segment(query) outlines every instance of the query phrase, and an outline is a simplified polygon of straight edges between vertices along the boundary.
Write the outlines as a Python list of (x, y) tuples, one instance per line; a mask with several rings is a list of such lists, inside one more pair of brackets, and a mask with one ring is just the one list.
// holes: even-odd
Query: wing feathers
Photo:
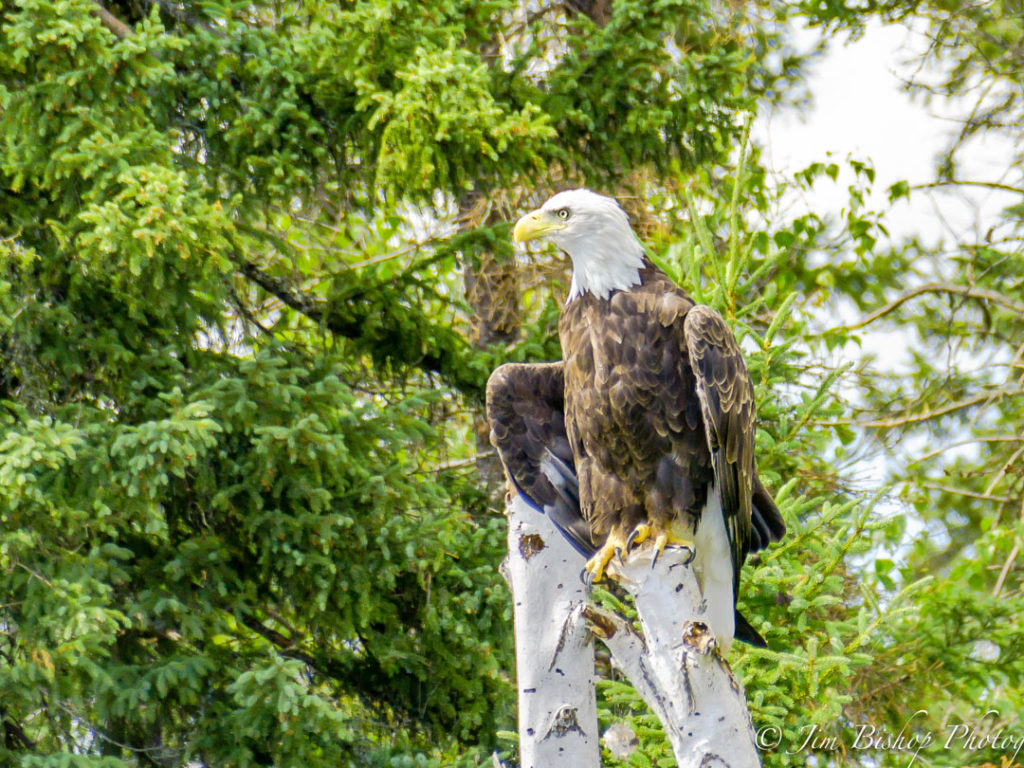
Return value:
[(543, 364), (506, 364), (495, 370), (489, 378), (486, 393), (486, 405), (492, 443), (496, 448), (512, 484), (530, 505), (548, 516), (578, 551), (588, 558), (596, 549), (591, 539), (590, 528), (580, 513), (579, 488), (573, 455), (564, 424), (564, 395), (563, 368), (561, 363)]
[(762, 483), (759, 477), (755, 473), (752, 502), (752, 531), (757, 531), (757, 539), (752, 538), (750, 552), (758, 551), (764, 548), (769, 544), (781, 540), (787, 530), (780, 512), (771, 495)]
[(740, 571), (752, 541), (752, 496), (754, 477), (754, 413), (753, 390), (739, 346), (721, 316), (708, 307), (697, 305), (688, 312), (684, 324), (684, 335), (696, 384), (696, 388), (715, 474), (715, 483), (721, 495), (723, 512), (732, 552), (734, 588), (738, 590)]

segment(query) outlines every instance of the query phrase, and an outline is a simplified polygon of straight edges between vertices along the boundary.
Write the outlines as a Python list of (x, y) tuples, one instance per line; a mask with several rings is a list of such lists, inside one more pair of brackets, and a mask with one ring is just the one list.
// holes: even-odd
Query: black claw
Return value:
[[(692, 563), (695, 557), (695, 550), (691, 547), (672, 544), (674, 545), (668, 545), (673, 548), (680, 548), (686, 550), (688, 554), (688, 557), (680, 563), (675, 564), (686, 566)], [(651, 568), (653, 570), (661, 553), (656, 549)], [(676, 566), (669, 566), (671, 568)]]
[[(616, 547), (614, 551), (615, 557), (619, 560), (620, 564), (623, 563), (622, 558), (622, 550), (620, 547)], [(627, 552), (628, 550), (628, 543), (627, 545)]]
[(585, 568), (580, 572), (580, 578), (586, 589), (588, 593), (592, 590), (593, 584), (593, 573)]
[(635, 540), (638, 534), (638, 528), (634, 528), (632, 532), (628, 536), (625, 546), (627, 551), (631, 551)]

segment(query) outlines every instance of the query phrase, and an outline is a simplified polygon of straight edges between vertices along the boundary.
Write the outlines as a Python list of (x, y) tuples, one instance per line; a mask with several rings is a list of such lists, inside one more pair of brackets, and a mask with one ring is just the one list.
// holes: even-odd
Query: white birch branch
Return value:
[(585, 561), (544, 514), (529, 506), (516, 495), (507, 502), (509, 553), (504, 567), (513, 593), (519, 715), (520, 768), (599, 768), (600, 754), (594, 676), (594, 652), (592, 638), (582, 617), (588, 596), (580, 577)]
[(735, 678), (708, 628), (707, 606), (687, 549), (667, 548), (652, 566), (653, 553), (650, 547), (641, 547), (616, 566), (620, 581), (633, 596), (643, 632), (643, 639), (620, 617), (601, 612), (615, 629), (608, 637), (607, 626), (591, 620), (591, 627), (609, 648), (614, 660), (661, 721), (680, 768), (755, 768), (760, 765), (754, 732), (741, 683)]
[(743, 688), (732, 673), (708, 627), (708, 607), (688, 550), (668, 547), (654, 563), (652, 548), (644, 545), (613, 567), (616, 577), (633, 597), (642, 629), (641, 635), (620, 615), (590, 605), (579, 575), (585, 562), (548, 519), (515, 496), (507, 503), (509, 555), (504, 566), (514, 597), (521, 768), (597, 768), (600, 764), (592, 635), (598, 636), (611, 652), (614, 661), (661, 722), (680, 768), (758, 768), (760, 761)]

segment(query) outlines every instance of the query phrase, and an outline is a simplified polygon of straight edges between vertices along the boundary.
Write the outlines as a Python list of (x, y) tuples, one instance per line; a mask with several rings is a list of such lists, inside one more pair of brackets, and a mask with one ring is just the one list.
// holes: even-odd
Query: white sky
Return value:
[[(754, 136), (767, 150), (766, 161), (777, 171), (787, 176), (815, 161), (845, 163), (848, 158), (871, 161), (877, 173), (873, 207), (884, 211), (888, 205), (884, 190), (897, 181), (906, 180), (913, 184), (933, 180), (936, 160), (960, 126), (952, 118), (962, 110), (937, 102), (928, 105), (904, 92), (901, 85), (915, 73), (912, 61), (927, 45), (925, 36), (902, 27), (874, 24), (857, 41), (847, 42), (840, 35), (827, 54), (812, 67), (810, 85), (814, 102), (803, 116), (790, 110), (762, 115), (754, 126)], [(916, 234), (929, 243), (951, 234), (950, 227), (958, 231), (971, 230), (980, 240), (996, 214), (1013, 199), (1005, 193), (981, 191), (968, 204), (947, 192), (916, 196), (913, 202), (900, 201), (890, 212), (886, 222), (895, 237)], [(961, 156), (961, 179), (998, 181), (997, 173), (1005, 172), (1009, 148), (992, 138), (983, 143), (977, 142)], [(813, 208), (839, 211), (846, 201), (846, 188), (853, 176), (840, 176), (839, 184), (819, 183), (814, 190)]]
[[(917, 59), (928, 43), (926, 36), (898, 25), (873, 24), (854, 42), (839, 35), (825, 55), (812, 65), (809, 83), (813, 103), (801, 114), (791, 109), (760, 115), (753, 128), (754, 139), (766, 149), (765, 163), (785, 178), (815, 162), (836, 162), (843, 170), (836, 184), (823, 177), (809, 194), (796, 193), (786, 206), (789, 215), (797, 216), (808, 210), (838, 215), (848, 201), (847, 186), (855, 179), (847, 167), (847, 159), (869, 161), (878, 174), (867, 208), (885, 213), (884, 223), (895, 240), (915, 235), (928, 245), (960, 238), (981, 241), (1004, 207), (1017, 199), (1007, 193), (971, 188), (968, 196), (949, 187), (915, 194), (890, 206), (885, 190), (901, 179), (913, 185), (934, 180), (936, 161), (961, 127), (954, 117), (968, 112), (968, 105), (913, 99), (903, 86), (916, 73)], [(1000, 182), (999, 173), (1005, 173), (1011, 149), (1005, 140), (989, 138), (984, 142), (976, 141), (958, 154), (960, 179)], [(881, 367), (896, 371), (906, 359), (907, 336), (881, 327), (863, 330), (864, 349), (876, 352)], [(853, 322), (860, 314), (852, 304), (841, 307), (837, 322)], [(817, 32), (798, 32), (797, 43), (810, 50)]]
[[(885, 187), (899, 179), (927, 179), (943, 143), (945, 127), (926, 113), (922, 106), (913, 104), (901, 89), (897, 75), (902, 57), (899, 50), (907, 39), (907, 31), (894, 27), (874, 27), (859, 40), (845, 45), (836, 44), (813, 66), (810, 85), (814, 101), (805, 115), (799, 115), (790, 110), (768, 115), (761, 127), (768, 151), (768, 159), (777, 171), (788, 173), (805, 167), (814, 161), (823, 161), (830, 153), (833, 160), (842, 162), (849, 156), (859, 159), (870, 159), (879, 173), (879, 186)], [(820, 193), (840, 208), (846, 196), (841, 186), (828, 191), (823, 184)]]

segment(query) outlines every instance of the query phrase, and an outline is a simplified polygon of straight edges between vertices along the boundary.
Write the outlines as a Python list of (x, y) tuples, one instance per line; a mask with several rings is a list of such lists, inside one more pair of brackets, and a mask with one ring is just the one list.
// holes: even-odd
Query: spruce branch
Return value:
[(96, 6), (93, 9), (93, 13), (98, 17), (105, 27), (119, 39), (124, 39), (132, 34), (132, 29), (103, 6), (97, 2)]

